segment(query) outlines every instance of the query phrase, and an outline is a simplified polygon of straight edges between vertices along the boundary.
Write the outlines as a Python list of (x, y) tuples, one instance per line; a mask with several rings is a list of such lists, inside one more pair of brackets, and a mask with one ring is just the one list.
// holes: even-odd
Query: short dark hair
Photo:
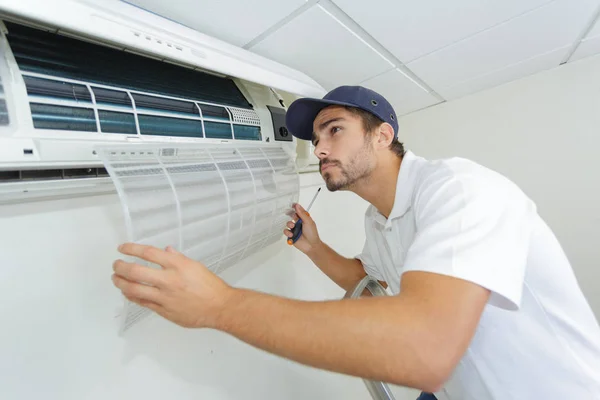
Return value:
[[(385, 122), (375, 115), (369, 112), (356, 107), (344, 106), (344, 108), (353, 114), (358, 116), (362, 120), (363, 126), (367, 134), (372, 132)], [(403, 144), (395, 137), (389, 147), (389, 149), (393, 152), (399, 157), (404, 157), (405, 151)]]

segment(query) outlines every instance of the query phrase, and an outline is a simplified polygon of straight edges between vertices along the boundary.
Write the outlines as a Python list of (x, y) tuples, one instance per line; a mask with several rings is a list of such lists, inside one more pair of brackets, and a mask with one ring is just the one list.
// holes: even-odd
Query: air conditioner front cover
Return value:
[[(164, 248), (169, 245), (193, 259), (203, 262), (211, 271), (218, 273), (258, 250), (284, 238), (282, 231), (293, 212), (292, 205), (299, 200), (299, 178), (294, 161), (280, 145), (174, 145), (163, 144), (143, 144), (118, 145), (114, 147), (99, 147), (98, 152), (116, 187), (124, 213), (128, 241)], [(148, 310), (126, 300), (121, 327), (121, 333), (151, 312)], [(148, 265), (147, 261), (136, 259), (135, 262)]]

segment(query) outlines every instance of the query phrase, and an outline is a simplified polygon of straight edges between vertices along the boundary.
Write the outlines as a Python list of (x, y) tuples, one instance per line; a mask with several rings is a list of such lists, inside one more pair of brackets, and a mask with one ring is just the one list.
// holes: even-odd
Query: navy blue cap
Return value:
[(322, 99), (312, 98), (303, 98), (295, 100), (289, 107), (286, 114), (286, 124), (287, 128), (295, 137), (305, 140), (312, 140), (313, 128), (313, 124), (314, 120), (320, 111), (326, 107), (334, 105), (355, 107), (371, 113), (375, 115), (385, 122), (389, 123), (393, 127), (395, 137), (397, 137), (398, 131), (398, 126), (396, 114), (392, 106), (383, 96), (372, 90), (361, 86), (340, 86), (327, 93)]

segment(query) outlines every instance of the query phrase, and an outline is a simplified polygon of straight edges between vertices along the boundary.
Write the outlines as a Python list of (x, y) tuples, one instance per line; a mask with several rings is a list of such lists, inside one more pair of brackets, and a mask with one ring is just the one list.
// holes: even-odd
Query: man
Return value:
[(362, 87), (344, 86), (330, 92), (322, 99), (299, 99), (289, 106), (286, 126), (298, 139), (313, 140), (328, 190), (352, 190), (371, 204), (365, 216), (366, 241), (362, 254), (355, 259), (343, 258), (320, 240), (315, 223), (302, 207), (296, 206), (297, 215), (303, 220), (303, 237), (294, 245), (346, 291), (368, 274), (388, 285), (394, 296), (315, 302), (297, 301), (228, 286), (205, 267), (170, 248), (165, 251), (136, 244), (123, 244), (120, 251), (164, 266), (162, 271), (116, 260), (114, 282), (128, 298), (185, 327), (208, 327), (224, 331), (254, 346), (314, 367), (420, 389), (442, 399), (465, 400), (504, 399), (600, 399), (600, 327), (583, 295), (565, 255), (553, 234), (536, 212), (535, 205), (508, 179), (475, 163), (456, 158), (431, 162), (404, 150), (398, 139), (398, 122), (393, 108), (381, 95)]

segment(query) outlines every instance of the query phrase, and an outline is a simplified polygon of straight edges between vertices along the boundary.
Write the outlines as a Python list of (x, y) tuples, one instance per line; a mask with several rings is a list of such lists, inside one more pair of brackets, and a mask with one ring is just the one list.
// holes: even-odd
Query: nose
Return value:
[(330, 151), (324, 140), (320, 140), (315, 148), (314, 153), (318, 159), (323, 159), (329, 156), (330, 152)]

